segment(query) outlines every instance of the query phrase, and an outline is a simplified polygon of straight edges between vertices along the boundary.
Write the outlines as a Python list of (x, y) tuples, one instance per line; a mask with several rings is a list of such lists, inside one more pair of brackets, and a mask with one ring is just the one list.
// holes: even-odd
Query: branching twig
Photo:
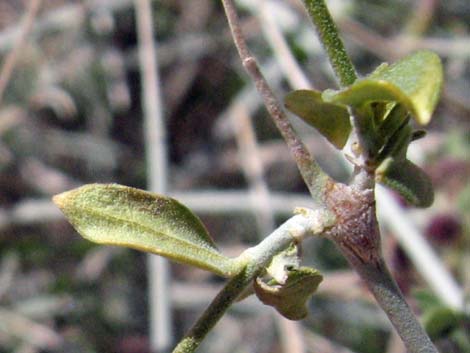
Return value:
[(247, 71), (255, 83), (259, 93), (262, 97), (266, 107), (287, 144), (296, 162), (301, 174), (315, 201), (322, 205), (323, 201), (323, 193), (324, 187), (328, 182), (329, 178), (316, 163), (306, 147), (298, 137), (291, 125), (281, 106), (261, 72), (257, 64), (255, 59), (250, 52), (247, 46), (240, 26), (240, 22), (232, 0), (222, 0), (234, 41), (244, 66)]
[(240, 268), (235, 276), (231, 278), (211, 303), (191, 329), (184, 339), (178, 344), (172, 353), (191, 353), (196, 350), (204, 338), (243, 291), (259, 274), (269, 263), (274, 255), (285, 249), (294, 242), (301, 242), (306, 235), (312, 233), (317, 234), (321, 233), (329, 221), (324, 212), (319, 211), (306, 217), (303, 215), (297, 215), (291, 218), (283, 224), (256, 246), (248, 249), (238, 257)]

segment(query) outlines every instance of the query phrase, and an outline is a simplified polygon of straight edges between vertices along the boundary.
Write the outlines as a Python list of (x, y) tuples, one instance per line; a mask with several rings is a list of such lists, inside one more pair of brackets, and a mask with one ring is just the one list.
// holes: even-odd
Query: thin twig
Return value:
[(15, 65), (22, 49), (27, 37), (30, 32), (37, 14), (39, 10), (42, 0), (29, 0), (28, 7), (22, 21), (22, 27), (14, 46), (9, 53), (6, 58), (0, 72), (0, 104), (1, 104), (5, 90), (7, 86), (15, 67)]
[[(159, 77), (158, 73), (157, 54), (154, 39), (152, 15), (152, 9), (150, 0), (135, 0), (135, 6), (136, 12), (142, 87), (144, 118), (145, 126), (144, 130), (146, 145), (146, 156), (148, 181), (150, 190), (163, 194), (167, 190), (167, 174), (166, 145)], [(150, 319), (150, 331), (151, 349), (160, 352), (164, 352), (171, 346), (173, 339), (171, 320), (171, 302), (169, 296), (169, 272), (167, 260), (161, 257), (148, 255)]]
[(257, 245), (248, 249), (237, 258), (239, 268), (234, 276), (227, 283), (214, 299), (190, 330), (183, 340), (178, 344), (172, 353), (191, 353), (195, 351), (208, 333), (216, 324), (232, 304), (252, 281), (269, 263), (276, 254), (287, 248), (294, 242), (301, 242), (303, 238), (310, 234), (320, 234), (329, 223), (324, 211), (318, 211), (307, 217), (303, 215), (295, 215), (284, 223)]
[(314, 200), (320, 204), (323, 204), (323, 193), (324, 187), (328, 182), (329, 178), (322, 170), (314, 160), (307, 148), (297, 136), (281, 106), (261, 72), (255, 59), (250, 52), (246, 44), (240, 25), (239, 18), (232, 0), (222, 0), (222, 1), (235, 44), (242, 61), (243, 65), (254, 81), (257, 89), (263, 100), (268, 111), (287, 144), (296, 162), (300, 172)]

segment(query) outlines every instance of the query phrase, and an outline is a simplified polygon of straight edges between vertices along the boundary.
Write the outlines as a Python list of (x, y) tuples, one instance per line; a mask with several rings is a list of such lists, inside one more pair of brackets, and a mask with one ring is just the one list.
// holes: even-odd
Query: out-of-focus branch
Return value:
[(240, 26), (240, 22), (234, 5), (231, 0), (222, 0), (223, 4), (234, 41), (244, 66), (247, 71), (255, 83), (256, 88), (263, 99), (265, 106), (287, 144), (290, 150), (302, 176), (314, 200), (320, 204), (323, 204), (323, 193), (324, 187), (328, 182), (329, 178), (314, 160), (307, 148), (297, 136), (281, 106), (261, 72), (255, 59), (250, 52), (246, 44), (245, 39)]
[(284, 75), (289, 82), (290, 86), (296, 89), (309, 88), (313, 88), (313, 87), (309, 80), (300, 68), (287, 43), (276, 19), (274, 18), (275, 14), (271, 11), (269, 4), (270, 0), (256, 0), (254, 3), (255, 8), (253, 12), (259, 18), (264, 36), (266, 37), (275, 56), (279, 63)]
[[(146, 160), (149, 189), (160, 194), (166, 193), (167, 185), (167, 174), (166, 141), (160, 86), (160, 81), (158, 73), (157, 54), (154, 37), (151, 0), (135, 0), (135, 5), (137, 21), (137, 28), (139, 51), (144, 118), (144, 134), (146, 145)], [(173, 337), (171, 321), (171, 302), (169, 296), (169, 270), (167, 260), (150, 254), (148, 258), (149, 284), (150, 322), (150, 342), (152, 351), (164, 352), (172, 346)]]
[(13, 72), (17, 60), (19, 56), (27, 37), (30, 32), (37, 14), (39, 10), (42, 0), (30, 0), (25, 14), (22, 21), (21, 30), (15, 43), (13, 47), (5, 59), (0, 72), (0, 104), (1, 104), (4, 92), (7, 86)]
[(275, 322), (279, 328), (280, 334), (280, 339), (282, 347), (282, 351), (287, 353), (302, 353), (306, 352), (306, 349), (303, 337), (302, 326), (298, 321), (292, 321), (285, 318), (281, 316), (276, 314), (275, 317)]

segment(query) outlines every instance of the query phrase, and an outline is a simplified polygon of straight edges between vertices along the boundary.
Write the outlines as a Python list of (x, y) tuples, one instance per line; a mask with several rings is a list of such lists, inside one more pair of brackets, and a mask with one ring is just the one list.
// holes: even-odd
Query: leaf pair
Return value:
[(357, 132), (366, 146), (361, 146), (369, 152), (370, 165), (378, 167), (377, 181), (397, 191), (415, 206), (424, 207), (429, 206), (433, 199), (432, 185), (426, 175), (416, 166), (406, 159), (406, 152), (409, 144), (418, 134), (413, 133), (406, 116), (411, 115), (417, 123), (424, 125), (428, 123), (438, 101), (443, 79), (442, 65), (438, 56), (432, 52), (423, 49), (391, 65), (382, 64), (370, 75), (339, 91), (328, 90), (322, 93), (309, 90), (299, 90), (289, 93), (285, 99), (286, 108), (317, 129), (327, 140), (340, 149), (346, 144), (352, 129), (349, 116), (351, 112), (358, 117), (359, 126)]
[(329, 91), (323, 98), (328, 102), (341, 104), (352, 107), (358, 107), (375, 102), (396, 102), (404, 105), (419, 125), (425, 125), (429, 123), (433, 112), (438, 101), (443, 80), (442, 64), (439, 57), (433, 52), (424, 49), (408, 56), (392, 65), (383, 64), (371, 74), (363, 79), (358, 80), (352, 85), (343, 90), (335, 92)]

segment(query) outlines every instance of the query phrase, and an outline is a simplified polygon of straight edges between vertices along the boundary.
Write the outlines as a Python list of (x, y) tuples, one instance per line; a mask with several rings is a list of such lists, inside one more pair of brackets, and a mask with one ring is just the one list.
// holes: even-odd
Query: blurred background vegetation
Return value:
[[(81, 352), (150, 353), (149, 334), (147, 256), (132, 250), (96, 246), (80, 238), (50, 201), (52, 195), (86, 183), (113, 182), (148, 189), (144, 113), (135, 8), (140, 0), (0, 0), (0, 353)], [(164, 171), (169, 193), (199, 214), (216, 241), (227, 254), (238, 254), (243, 248), (258, 241), (289, 216), (295, 206), (312, 206), (295, 166), (240, 65), (218, 0), (160, 0), (151, 2), (157, 51), (168, 166)], [(359, 72), (365, 75), (382, 61), (392, 61), (420, 47), (435, 50), (444, 61), (446, 81), (441, 101), (425, 138), (414, 144), (410, 156), (431, 175), (436, 189), (436, 201), (430, 209), (418, 211), (400, 203), (405, 212), (391, 220), (399, 225), (410, 220), (434, 251), (468, 299), (470, 295), (470, 27), (470, 3), (466, 0), (392, 0), (333, 0), (328, 2)], [(322, 352), (405, 353), (404, 349), (380, 310), (333, 246), (321, 238), (304, 244), (305, 261), (324, 272), (326, 281), (310, 304), (311, 314), (300, 323), (287, 322), (251, 298), (235, 306), (210, 335), (201, 352), (286, 353)], [(313, 84), (318, 90), (336, 86), (330, 67), (299, 0), (239, 0), (244, 28), (251, 46), (279, 98), (291, 89)], [(172, 264), (170, 287), (174, 337), (180, 337), (222, 285), (220, 279), (199, 270)], [(397, 280), (417, 313), (425, 319), (446, 306), (424, 281), (397, 240), (394, 228), (384, 226), (384, 250)], [(449, 322), (436, 329), (433, 337), (443, 352), (470, 353), (470, 319), (460, 312), (452, 312)], [(332, 148), (309, 127), (294, 119), (294, 124), (326, 170), (339, 180), (347, 180), (348, 170)], [(283, 49), (287, 43), (306, 77), (298, 76)]]

